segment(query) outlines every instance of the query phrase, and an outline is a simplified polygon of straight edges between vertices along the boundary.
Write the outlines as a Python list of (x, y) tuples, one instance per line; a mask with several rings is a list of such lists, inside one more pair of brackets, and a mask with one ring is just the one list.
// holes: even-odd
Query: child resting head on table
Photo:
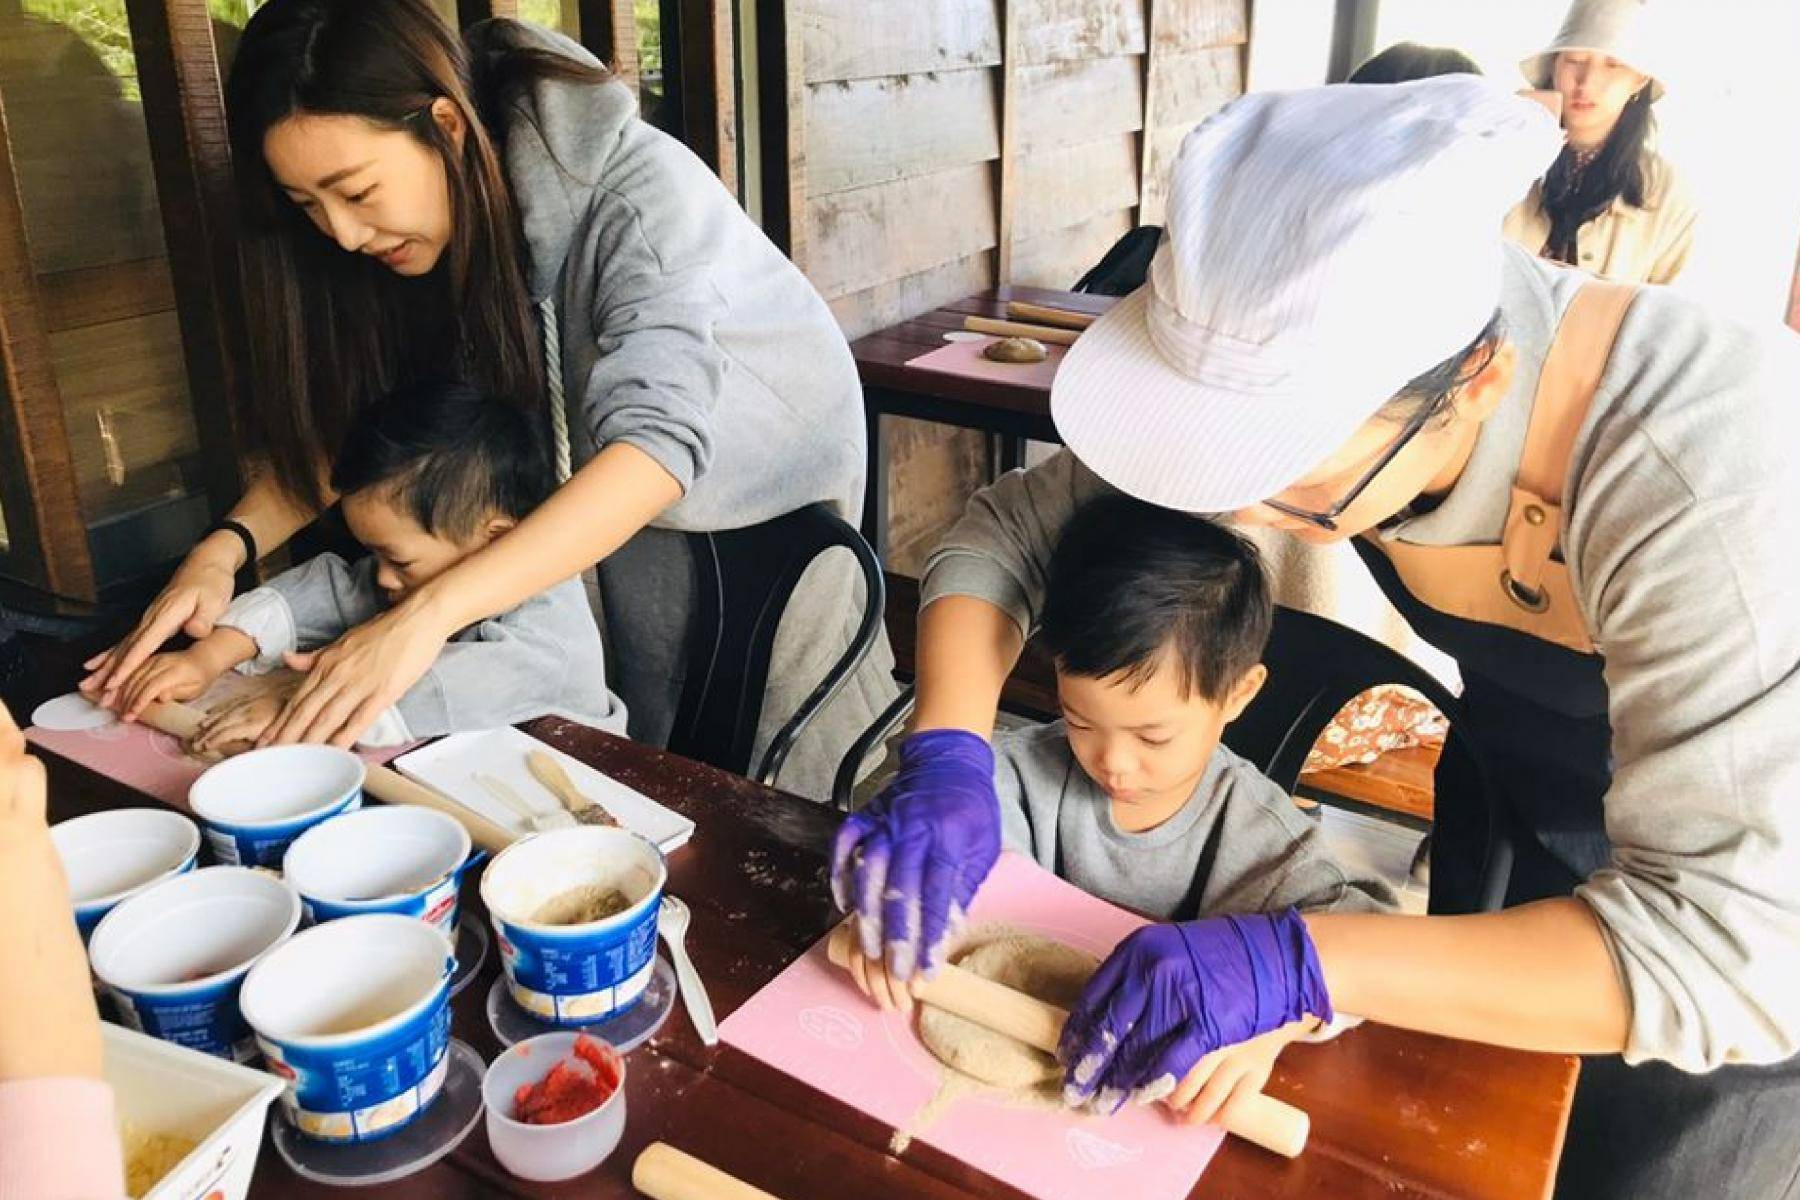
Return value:
[[(1260, 660), (1273, 621), (1269, 588), (1255, 546), (1206, 518), (1153, 506), (1120, 493), (1092, 500), (1068, 523), (1050, 560), (1039, 637), (1055, 661), (1062, 720), (995, 734), (993, 752), (1004, 842), (1090, 894), (1169, 923), (1227, 914), (1285, 910), (1384, 911), (1395, 906), (1391, 889), (1378, 878), (1349, 871), (1329, 855), (1320, 830), (1271, 779), (1221, 744), (1222, 731), (1253, 701), (1268, 675)], [(1282, 1045), (1316, 1031), (1311, 1019), (1229, 1049), (1209, 1078), (1190, 1074), (1167, 1099), (1187, 1121), (1209, 1121), (1240, 1088), (1259, 1092)], [(852, 975), (879, 1004), (910, 1008), (911, 997), (876, 961), (853, 955)]]
[[(132, 720), (153, 702), (193, 699), (229, 669), (259, 675), (283, 664), (304, 672), (311, 654), (514, 528), (555, 486), (548, 448), (533, 414), (460, 383), (426, 382), (402, 388), (358, 415), (330, 479), (351, 534), (371, 553), (354, 564), (324, 553), (234, 600), (211, 633), (185, 649), (152, 656), (119, 691), (118, 710)], [(509, 611), (466, 628), (447, 644), (430, 670), (374, 723), (360, 744), (391, 745), (448, 733), (507, 725), (552, 713), (623, 734), (625, 705), (606, 688), (602, 641), (579, 578), (568, 579)], [(209, 713), (193, 745), (198, 752), (221, 753), (248, 748), (274, 723), (292, 683)]]

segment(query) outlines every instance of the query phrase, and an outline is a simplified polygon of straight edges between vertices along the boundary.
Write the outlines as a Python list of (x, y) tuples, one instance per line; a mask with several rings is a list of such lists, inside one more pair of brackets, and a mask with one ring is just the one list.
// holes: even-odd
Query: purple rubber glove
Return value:
[(1314, 945), (1296, 909), (1276, 913), (1233, 916), (1140, 928), (1118, 945), (1087, 984), (1065, 1026), (1058, 1054), (1066, 1068), (1065, 1099), (1072, 1106), (1088, 1105), (1106, 1114), (1117, 1110), (1128, 1096), (1146, 1104), (1169, 1095), (1203, 1056), (1310, 1015), (1329, 1022), (1334, 1014)]
[(993, 751), (986, 739), (965, 730), (941, 729), (914, 733), (902, 742), (898, 772), (866, 808), (846, 818), (834, 842), (833, 890), (839, 908), (856, 910), (864, 955), (885, 959), (891, 976), (902, 981), (911, 977), (916, 966), (930, 979), (942, 961), (944, 948), (997, 859), (1002, 844)]

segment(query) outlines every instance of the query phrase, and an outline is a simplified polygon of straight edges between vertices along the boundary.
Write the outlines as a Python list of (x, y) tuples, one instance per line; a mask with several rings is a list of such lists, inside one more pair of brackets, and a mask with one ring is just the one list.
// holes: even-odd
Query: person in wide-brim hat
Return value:
[(1671, 164), (1652, 149), (1655, 127), (1652, 105), (1666, 93), (1664, 78), (1676, 9), (1669, 0), (1575, 0), (1553, 42), (1520, 62), (1522, 74), (1533, 87), (1555, 90), (1561, 98), (1566, 148), (1506, 220), (1507, 235), (1535, 253), (1620, 281), (1669, 283), (1681, 272), (1690, 257), (1698, 215), (1694, 202)]
[[(1115, 947), (1071, 1008), (1059, 1050), (1069, 1100), (1110, 1109), (1130, 1095), (1180, 1108), (1252, 1076), (1215, 1074), (1213, 1052), (1341, 1010), (1389, 1025), (1544, 1052), (1584, 1055), (1556, 1185), (1563, 1200), (1788, 1200), (1800, 1131), (1800, 803), (1800, 578), (1791, 549), (1800, 539), (1800, 338), (1771, 322), (1759, 331), (1716, 317), (1674, 288), (1619, 286), (1546, 261), (1502, 240), (1499, 216), (1561, 150), (1562, 132), (1548, 112), (1491, 80), (1455, 75), (1383, 86), (1347, 85), (1240, 96), (1188, 135), (1174, 165), (1163, 233), (1146, 283), (1080, 333), (1054, 378), (1050, 410), (1067, 449), (980, 492), (928, 561), (921, 586), (915, 713), (894, 779), (842, 825), (833, 857), (836, 891), (898, 979), (940, 954), (1003, 846), (995, 761), (988, 744), (1002, 687), (1044, 609), (1048, 563), (1076, 511), (1108, 490), (1316, 543), (1346, 541), (1419, 636), (1455, 659), (1465, 684), (1451, 720), (1467, 744), (1439, 761), (1429, 916), (1248, 911), (1149, 925)], [(1105, 733), (1121, 754), (1154, 753), (1156, 723)]]

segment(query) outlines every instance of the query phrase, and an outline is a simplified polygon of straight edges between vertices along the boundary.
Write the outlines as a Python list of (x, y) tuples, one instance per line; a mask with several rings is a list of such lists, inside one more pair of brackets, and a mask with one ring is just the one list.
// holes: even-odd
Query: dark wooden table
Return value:
[(972, 315), (1005, 319), (1007, 301), (1019, 301), (1096, 315), (1116, 304), (1116, 298), (1040, 288), (1011, 286), (991, 289), (858, 339), (851, 344), (864, 391), (868, 457), (863, 533), (885, 562), (888, 465), (879, 425), (883, 416), (898, 416), (980, 430), (990, 435), (995, 469), (1003, 471), (1022, 465), (1025, 441), (1060, 442), (1050, 415), (1048, 387), (969, 378), (909, 368), (906, 362), (945, 345), (944, 333), (962, 330), (965, 317)]
[[(1367, 1025), (1325, 1046), (1295, 1046), (1284, 1055), (1270, 1090), (1309, 1109), (1314, 1129), (1307, 1153), (1290, 1162), (1233, 1141), (1220, 1150), (1194, 1194), (1207, 1197), (1490, 1198), (1547, 1196), (1566, 1121), (1577, 1065), (1571, 1058), (1527, 1054)], [(1011, 1197), (1018, 1194), (918, 1142), (900, 1158), (887, 1152), (890, 1128), (728, 1047), (704, 1048), (679, 1005), (661, 1032), (628, 1058), (626, 1134), (618, 1151), (597, 1172), (563, 1185), (531, 1185), (511, 1178), (497, 1165), (479, 1126), (451, 1156), (411, 1178), (371, 1192), (401, 1198), (630, 1196), (629, 1167), (645, 1143), (664, 1140), (786, 1199)], [(828, 850), (836, 813), (734, 776), (568, 722), (545, 720), (528, 727), (532, 733), (696, 819), (699, 832), (669, 861), (669, 888), (695, 910), (689, 947), (721, 1018), (733, 1011), (835, 923), (827, 881)], [(50, 759), (53, 819), (145, 801), (145, 797), (71, 763)], [(490, 1061), (500, 1050), (487, 1025), (482, 1004), (499, 964), (493, 956), (455, 1003), (454, 1033)], [(271, 1146), (264, 1145), (252, 1194), (256, 1199), (343, 1196), (342, 1192), (294, 1177)], [(472, 885), (465, 898), (468, 919), (484, 919)]]

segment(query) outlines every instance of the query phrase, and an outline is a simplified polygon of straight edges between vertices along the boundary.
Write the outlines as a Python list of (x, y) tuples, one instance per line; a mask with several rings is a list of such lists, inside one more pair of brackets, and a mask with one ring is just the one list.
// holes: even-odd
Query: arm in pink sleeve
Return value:
[(100, 1080), (70, 1077), (34, 1079), (0, 1082), (0, 1200), (120, 1200), (125, 1194), (122, 1159), (111, 1087)]

